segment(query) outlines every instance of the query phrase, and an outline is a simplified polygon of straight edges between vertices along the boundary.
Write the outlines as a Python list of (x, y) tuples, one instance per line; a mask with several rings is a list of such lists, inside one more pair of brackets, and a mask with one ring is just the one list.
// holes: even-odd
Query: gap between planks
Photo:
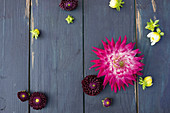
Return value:
[[(135, 85), (134, 89), (135, 87), (135, 94), (136, 108), (136, 113), (139, 113), (139, 96), (138, 83), (138, 76), (137, 74), (137, 79)], [(136, 0), (134, 0), (134, 7), (135, 5), (134, 13), (135, 21), (134, 19), (135, 25), (135, 36), (136, 44), (136, 48), (138, 48), (138, 46), (137, 41), (138, 43), (137, 36), (137, 23), (138, 25), (137, 18), (137, 6), (136, 8), (137, 3)]]
[[(28, 91), (30, 94), (30, 56), (31, 48), (30, 50), (31, 46), (30, 43), (31, 45), (31, 40), (30, 42), (31, 38), (30, 32), (31, 28), (31, 11), (32, 3), (31, 5), (32, 0), (26, 0), (26, 4), (28, 4), (30, 5), (26, 7), (28, 8), (27, 12), (27, 15), (29, 19), (29, 24), (28, 22), (29, 29), (28, 33), (29, 31), (28, 35), (29, 33), (28, 39), (29, 37), (29, 53), (28, 56), (29, 54), (28, 59)], [(30, 113), (30, 106), (28, 103), (28, 113)], [(29, 2), (30, 3), (28, 3), (28, 2)]]
[[(85, 51), (84, 48), (85, 50), (84, 39), (84, 0), (82, 0), (82, 41), (83, 55), (83, 79), (85, 76), (85, 60), (84, 51)], [(85, 95), (83, 91), (83, 113), (85, 113)]]

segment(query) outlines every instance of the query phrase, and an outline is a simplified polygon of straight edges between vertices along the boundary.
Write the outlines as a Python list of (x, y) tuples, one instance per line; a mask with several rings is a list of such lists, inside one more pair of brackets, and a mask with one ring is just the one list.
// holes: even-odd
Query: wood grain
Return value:
[[(37, 2), (34, 0), (32, 2), (32, 7), (31, 18), (32, 28), (37, 28), (41, 31), (39, 40), (31, 39), (31, 65), (30, 72), (31, 70), (30, 81), (30, 88), (32, 92), (37, 91), (44, 93), (48, 96), (48, 102), (46, 107), (40, 111), (36, 111), (31, 108), (31, 113), (83, 113), (83, 92), (81, 86), (81, 81), (83, 78), (83, 56), (82, 52), (83, 48), (82, 43), (83, 42), (82, 37), (82, 2), (83, 1), (79, 0), (79, 5), (77, 9), (73, 11), (69, 12), (62, 10), (59, 6), (60, 0), (40, 0)], [(69, 13), (75, 20), (73, 24), (68, 25), (65, 19)]]
[[(138, 47), (142, 52), (145, 56), (144, 59), (144, 63), (146, 64), (143, 72), (144, 76), (151, 75), (153, 78), (153, 85), (151, 88), (147, 88), (144, 92), (141, 87), (140, 85), (139, 88), (139, 113), (169, 113), (170, 109), (170, 91), (168, 87), (169, 87), (170, 83), (170, 70), (169, 72), (170, 66), (170, 61), (169, 57), (170, 53), (170, 44), (169, 46), (170, 41), (169, 37), (170, 37), (169, 33), (170, 27), (169, 19), (170, 17), (169, 15), (170, 11), (170, 1), (168, 0), (146, 0), (140, 1), (142, 0), (137, 0), (137, 26), (138, 36), (137, 34), (138, 40)], [(149, 20), (151, 17), (152, 21), (154, 19), (159, 19), (160, 29), (165, 32), (165, 36), (161, 38), (160, 42), (158, 42), (155, 46), (151, 47), (149, 39), (146, 37), (149, 32), (149, 31), (145, 29), (146, 24)]]
[[(110, 41), (113, 36), (116, 42), (117, 41), (119, 36), (122, 36), (122, 40), (126, 34), (127, 38), (128, 36), (128, 43), (131, 42), (135, 42), (135, 28), (134, 19), (135, 21), (134, 12), (134, 1), (132, 0), (126, 0), (123, 8), (121, 8), (120, 12), (116, 11), (116, 10), (109, 7), (109, 0), (105, 1), (101, 0), (84, 0), (84, 47), (85, 67), (85, 71), (84, 75), (86, 76), (90, 74), (97, 74), (94, 69), (89, 70), (89, 69), (93, 64), (89, 61), (92, 60), (97, 59), (96, 55), (91, 51), (93, 46), (99, 48), (103, 48), (101, 40), (105, 41), (105, 37), (109, 37)], [(94, 97), (86, 95), (85, 96), (85, 113), (116, 113), (136, 113), (136, 109), (135, 94), (134, 86), (126, 87), (126, 91), (123, 91), (123, 89), (117, 93), (112, 92), (110, 87), (108, 84), (105, 89), (98, 95)], [(113, 99), (113, 103), (111, 107), (109, 108), (104, 108), (102, 105), (101, 100), (107, 97), (111, 98)]]
[(17, 92), (23, 90), (28, 90), (28, 70), (29, 48), (29, 18), (25, 16), (25, 9), (28, 14), (29, 14), (29, 7), (26, 7), (26, 3), (29, 6), (29, 1), (27, 2), (23, 0), (17, 0), (13, 1), (9, 0), (1, 0), (0, 3), (0, 56), (0, 113), (28, 113), (28, 102), (22, 103), (17, 97)]

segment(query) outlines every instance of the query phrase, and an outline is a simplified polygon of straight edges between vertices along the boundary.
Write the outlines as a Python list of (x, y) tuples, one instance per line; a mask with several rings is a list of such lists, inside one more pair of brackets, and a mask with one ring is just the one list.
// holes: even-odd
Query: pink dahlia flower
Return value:
[(92, 50), (99, 58), (100, 59), (90, 61), (96, 63), (89, 69), (96, 67), (95, 71), (99, 70), (98, 77), (105, 76), (105, 77), (103, 84), (104, 88), (109, 81), (109, 83), (113, 92), (114, 89), (115, 94), (117, 91), (117, 86), (120, 91), (121, 87), (125, 90), (124, 84), (125, 84), (129, 87), (128, 83), (129, 84), (133, 85), (133, 81), (136, 81), (136, 75), (141, 75), (143, 74), (139, 72), (143, 70), (143, 68), (144, 64), (139, 61), (142, 60), (144, 55), (140, 56), (141, 57), (136, 57), (137, 54), (140, 53), (139, 49), (133, 50), (135, 43), (132, 43), (132, 42), (126, 45), (127, 38), (126, 35), (122, 43), (121, 42), (121, 38), (120, 36), (116, 44), (115, 43), (113, 37), (111, 41), (106, 38), (108, 45), (106, 42), (102, 41), (104, 48), (104, 49), (105, 50), (94, 47), (92, 48), (96, 50)]

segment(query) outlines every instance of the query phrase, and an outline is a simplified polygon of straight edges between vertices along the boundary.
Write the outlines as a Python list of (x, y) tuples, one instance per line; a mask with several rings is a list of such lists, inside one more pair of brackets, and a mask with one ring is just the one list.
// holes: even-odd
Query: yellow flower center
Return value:
[(111, 103), (108, 101), (105, 103), (108, 105)]
[(95, 84), (93, 84), (92, 87), (95, 87)]
[(71, 4), (68, 4), (68, 6), (71, 6)]
[(38, 103), (39, 101), (39, 99), (37, 99), (34, 101)]
[(23, 93), (22, 97), (24, 98), (25, 96)]
[(152, 40), (154, 40), (154, 37), (151, 37)]
[(124, 66), (124, 62), (122, 61), (120, 61), (119, 64), (120, 67), (123, 67)]

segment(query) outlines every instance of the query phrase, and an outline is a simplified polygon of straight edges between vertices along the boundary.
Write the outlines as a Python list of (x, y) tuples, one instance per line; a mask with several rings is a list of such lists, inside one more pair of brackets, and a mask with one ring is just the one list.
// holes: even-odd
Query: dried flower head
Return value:
[(94, 96), (98, 94), (103, 90), (102, 81), (99, 77), (98, 79), (96, 75), (89, 75), (85, 77), (82, 81), (82, 85), (83, 91), (87, 94), (91, 96)]
[(37, 92), (34, 92), (31, 96), (29, 102), (30, 106), (34, 108), (33, 109), (39, 110), (45, 107), (47, 102), (47, 96), (46, 98), (45, 94)]
[(30, 100), (29, 99), (30, 94), (28, 92), (24, 91), (21, 91), (17, 93), (18, 98), (23, 102), (28, 101), (26, 100)]
[(62, 0), (60, 4), (59, 5), (61, 8), (67, 11), (70, 11), (75, 9), (78, 5), (78, 0)]

